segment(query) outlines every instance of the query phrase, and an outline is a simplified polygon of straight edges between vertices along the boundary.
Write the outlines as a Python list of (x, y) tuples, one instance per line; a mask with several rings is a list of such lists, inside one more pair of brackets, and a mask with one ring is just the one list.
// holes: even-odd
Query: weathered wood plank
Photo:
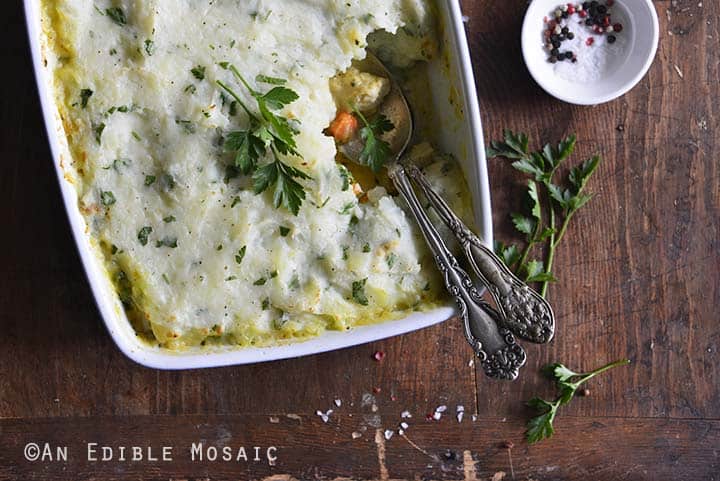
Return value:
[[(326, 425), (315, 415), (305, 415), (293, 420), (279, 413), (276, 425), (266, 416), (169, 416), (15, 420), (0, 420), (0, 479), (45, 480), (135, 479), (290, 480), (348, 479), (373, 480), (489, 480), (499, 472), (506, 472), (505, 479), (564, 480), (584, 478), (600, 481), (673, 479), (678, 480), (717, 479), (720, 465), (716, 448), (720, 442), (720, 421), (613, 418), (559, 418), (558, 425), (560, 439), (530, 447), (520, 442), (522, 427), (513, 421), (503, 422), (495, 418), (482, 418), (473, 424), (468, 418), (459, 424), (451, 417), (432, 422), (413, 418), (405, 439), (397, 435), (386, 441), (381, 429), (396, 426), (397, 417), (379, 417), (380, 429), (376, 431), (359, 412), (351, 417), (340, 408)], [(67, 462), (29, 461), (24, 458), (24, 447), (30, 442), (50, 445), (54, 456), (56, 446), (67, 446)], [(88, 443), (95, 443), (93, 458), (101, 459), (103, 446), (113, 447), (113, 461), (88, 461)], [(132, 460), (132, 446), (142, 447), (143, 461), (119, 461), (119, 446), (126, 446), (126, 457)], [(207, 460), (210, 445), (218, 449), (221, 457), (213, 462)], [(162, 461), (163, 446), (172, 447), (171, 461)], [(193, 462), (192, 443), (203, 444), (201, 461), (197, 451)], [(232, 461), (222, 461), (223, 447), (229, 447)], [(236, 460), (241, 446), (250, 460)], [(272, 466), (266, 455), (269, 447), (276, 447), (269, 453), (277, 458)], [(148, 446), (158, 461), (147, 461)], [(254, 446), (260, 447), (259, 461), (254, 461)], [(512, 440), (515, 445), (510, 452), (502, 444)], [(353, 431), (361, 432), (363, 437), (352, 439)]]

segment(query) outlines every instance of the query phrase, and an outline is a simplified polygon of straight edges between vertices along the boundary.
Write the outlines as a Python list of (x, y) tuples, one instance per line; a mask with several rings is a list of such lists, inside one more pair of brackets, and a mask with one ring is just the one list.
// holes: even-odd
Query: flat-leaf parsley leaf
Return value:
[[(281, 109), (299, 98), (296, 92), (284, 86), (285, 80), (259, 75), (255, 81), (277, 85), (265, 93), (253, 89), (234, 66), (228, 64), (228, 68), (243, 85), (255, 100), (257, 105), (257, 112), (252, 111), (241, 97), (226, 84), (218, 80), (217, 84), (235, 99), (237, 103), (249, 117), (249, 126), (247, 130), (229, 132), (225, 137), (224, 150), (235, 154), (234, 166), (246, 175), (252, 175), (253, 179), (254, 193), (259, 194), (273, 187), (273, 204), (276, 208), (282, 206), (286, 208), (296, 215), (306, 195), (303, 186), (297, 181), (311, 179), (306, 173), (282, 161), (279, 155), (290, 155), (300, 157), (294, 137), (297, 132), (294, 126), (287, 118), (273, 112)], [(260, 159), (271, 156), (271, 161), (265, 165), (259, 166)]]
[(560, 392), (556, 400), (550, 401), (536, 397), (526, 403), (540, 413), (536, 416), (529, 420), (527, 424), (526, 438), (529, 444), (535, 443), (552, 436), (554, 432), (553, 422), (560, 407), (570, 402), (581, 385), (593, 377), (612, 368), (629, 364), (629, 360), (621, 359), (586, 373), (578, 373), (571, 370), (562, 364), (556, 363), (545, 366), (542, 371), (554, 379)]
[(383, 166), (391, 156), (390, 144), (380, 138), (383, 134), (392, 130), (396, 127), (385, 115), (379, 115), (370, 121), (356, 108), (353, 108), (354, 114), (360, 119), (364, 126), (360, 130), (360, 135), (365, 143), (362, 151), (358, 160), (361, 164), (369, 166), (376, 173), (380, 171)]

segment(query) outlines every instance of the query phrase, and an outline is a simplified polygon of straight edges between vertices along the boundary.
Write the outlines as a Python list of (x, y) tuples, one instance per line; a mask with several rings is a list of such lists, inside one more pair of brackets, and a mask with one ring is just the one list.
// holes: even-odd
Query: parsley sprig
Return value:
[[(276, 208), (282, 206), (286, 208), (296, 215), (306, 195), (303, 186), (295, 179), (311, 179), (306, 173), (282, 161), (280, 155), (302, 157), (297, 150), (297, 145), (294, 137), (298, 132), (288, 119), (274, 112), (293, 102), (299, 98), (296, 92), (284, 86), (286, 80), (259, 75), (255, 80), (260, 83), (267, 83), (275, 86), (264, 94), (253, 89), (233, 65), (226, 66), (240, 81), (257, 103), (257, 112), (251, 110), (244, 100), (230, 87), (218, 79), (217, 84), (234, 98), (249, 118), (249, 126), (247, 130), (229, 132), (225, 137), (224, 150), (235, 154), (234, 164), (244, 175), (253, 175), (254, 191), (257, 195), (274, 186), (273, 203)], [(259, 167), (260, 160), (271, 156), (271, 161)]]
[(555, 380), (560, 393), (555, 400), (550, 401), (537, 397), (530, 400), (527, 404), (541, 413), (528, 421), (527, 425), (526, 438), (529, 444), (535, 443), (552, 436), (554, 432), (553, 422), (560, 407), (570, 402), (573, 398), (581, 385), (597, 375), (615, 367), (626, 365), (631, 362), (627, 359), (621, 359), (586, 373), (578, 373), (571, 370), (562, 364), (556, 363), (545, 366), (543, 370), (547, 375)]
[[(528, 282), (541, 282), (540, 294), (546, 296), (549, 282), (555, 282), (552, 270), (556, 250), (565, 233), (574, 214), (588, 202), (594, 195), (584, 192), (588, 181), (599, 165), (600, 157), (595, 155), (571, 169), (561, 186), (557, 182), (559, 168), (573, 152), (576, 144), (576, 135), (570, 135), (555, 146), (547, 144), (540, 150), (530, 152), (527, 134), (505, 130), (503, 141), (493, 141), (487, 151), (488, 157), (504, 157), (512, 161), (512, 167), (532, 177), (528, 182), (529, 215), (518, 213), (511, 214), (512, 221), (517, 231), (525, 235), (525, 246), (521, 252), (516, 244), (506, 245), (500, 242), (496, 243), (495, 250), (505, 263)], [(545, 260), (529, 259), (534, 246), (545, 245)], [(547, 213), (547, 220), (543, 214)]]
[(360, 135), (364, 142), (364, 147), (358, 160), (361, 164), (369, 166), (375, 173), (379, 172), (383, 166), (391, 156), (390, 144), (380, 138), (385, 133), (391, 131), (396, 127), (385, 115), (381, 114), (369, 121), (357, 108), (353, 107), (353, 111), (356, 117), (364, 124), (360, 131)]

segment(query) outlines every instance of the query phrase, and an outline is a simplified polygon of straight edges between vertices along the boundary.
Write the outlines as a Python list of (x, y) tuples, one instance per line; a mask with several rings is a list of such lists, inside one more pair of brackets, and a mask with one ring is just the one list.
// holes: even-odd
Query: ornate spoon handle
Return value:
[(465, 225), (444, 200), (432, 188), (422, 172), (417, 167), (410, 165), (406, 167), (408, 174), (416, 181), (445, 224), (450, 228), (460, 244), (473, 270), (490, 292), (500, 311), (500, 325), (508, 329), (521, 338), (537, 343), (545, 343), (551, 340), (554, 334), (555, 326), (554, 314), (548, 302), (526, 284), (516, 277), (498, 257), (480, 241), (478, 237)]
[(389, 168), (389, 174), (398, 190), (407, 202), (433, 254), (439, 269), (444, 277), (446, 287), (454, 298), (459, 308), (466, 338), (479, 358), (485, 374), (493, 378), (509, 380), (515, 379), (526, 360), (526, 354), (520, 345), (516, 343), (514, 335), (507, 329), (498, 326), (498, 313), (482, 299), (469, 275), (461, 268), (424, 211), (423, 211), (402, 165), (396, 163)]

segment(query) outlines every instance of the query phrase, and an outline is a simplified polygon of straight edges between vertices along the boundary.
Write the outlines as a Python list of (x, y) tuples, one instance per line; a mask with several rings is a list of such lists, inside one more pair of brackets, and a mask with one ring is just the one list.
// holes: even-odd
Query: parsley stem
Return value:
[[(551, 272), (553, 265), (555, 251), (567, 230), (570, 221), (576, 210), (570, 210), (564, 218), (560, 229), (557, 234), (552, 234), (548, 243), (548, 255), (545, 270), (547, 272)], [(546, 297), (547, 289), (550, 281), (544, 281), (541, 287), (541, 291), (540, 293), (542, 297)], [(550, 216), (551, 222), (551, 228), (555, 228), (555, 212), (553, 207), (551, 206)]]
[(349, 105), (351, 106), (353, 113), (357, 115), (366, 127), (369, 127), (369, 123), (365, 116), (360, 112), (354, 104)]
[(234, 65), (230, 65), (229, 68), (234, 75), (240, 80), (250, 93), (254, 96), (258, 95), (258, 92), (251, 88), (247, 81), (244, 78), (239, 72)]
[[(553, 264), (554, 259), (555, 249), (557, 247), (556, 236), (555, 231), (554, 233), (556, 223), (555, 218), (555, 209), (550, 205), (550, 227), (553, 231), (550, 236), (548, 243), (548, 252), (547, 259), (545, 267), (545, 272), (551, 272)], [(546, 279), (542, 284), (540, 294), (544, 299), (546, 296), (547, 290), (549, 283)]]
[(554, 246), (557, 247), (559, 244), (566, 231), (569, 224), (569, 222), (575, 211), (570, 211), (566, 216), (564, 220), (560, 230), (557, 235), (554, 242)]
[(258, 119), (249, 109), (240, 97), (229, 87), (219, 80), (216, 80), (217, 84), (231, 95), (239, 104), (248, 115), (251, 119)]
[[(537, 235), (539, 230), (540, 222), (536, 224), (535, 230), (532, 237), (528, 242), (526, 246), (523, 251), (521, 258), (514, 264), (518, 269), (522, 268), (525, 264), (528, 256), (532, 248), (537, 242)], [(515, 270), (514, 266), (512, 270)]]
[(532, 248), (535, 244), (539, 242), (538, 236), (541, 230), (543, 223), (542, 215), (542, 211), (541, 207), (538, 207), (537, 217), (535, 220), (535, 226), (532, 235), (522, 253), (519, 263), (515, 264), (517, 267), (517, 269), (521, 269), (525, 264), (527, 260), (529, 254)]
[(621, 360), (614, 361), (588, 373), (583, 374), (579, 379), (579, 380), (571, 384), (576, 387), (576, 388), (593, 377), (615, 367), (626, 365), (630, 364), (630, 360), (626, 359), (619, 359)]

